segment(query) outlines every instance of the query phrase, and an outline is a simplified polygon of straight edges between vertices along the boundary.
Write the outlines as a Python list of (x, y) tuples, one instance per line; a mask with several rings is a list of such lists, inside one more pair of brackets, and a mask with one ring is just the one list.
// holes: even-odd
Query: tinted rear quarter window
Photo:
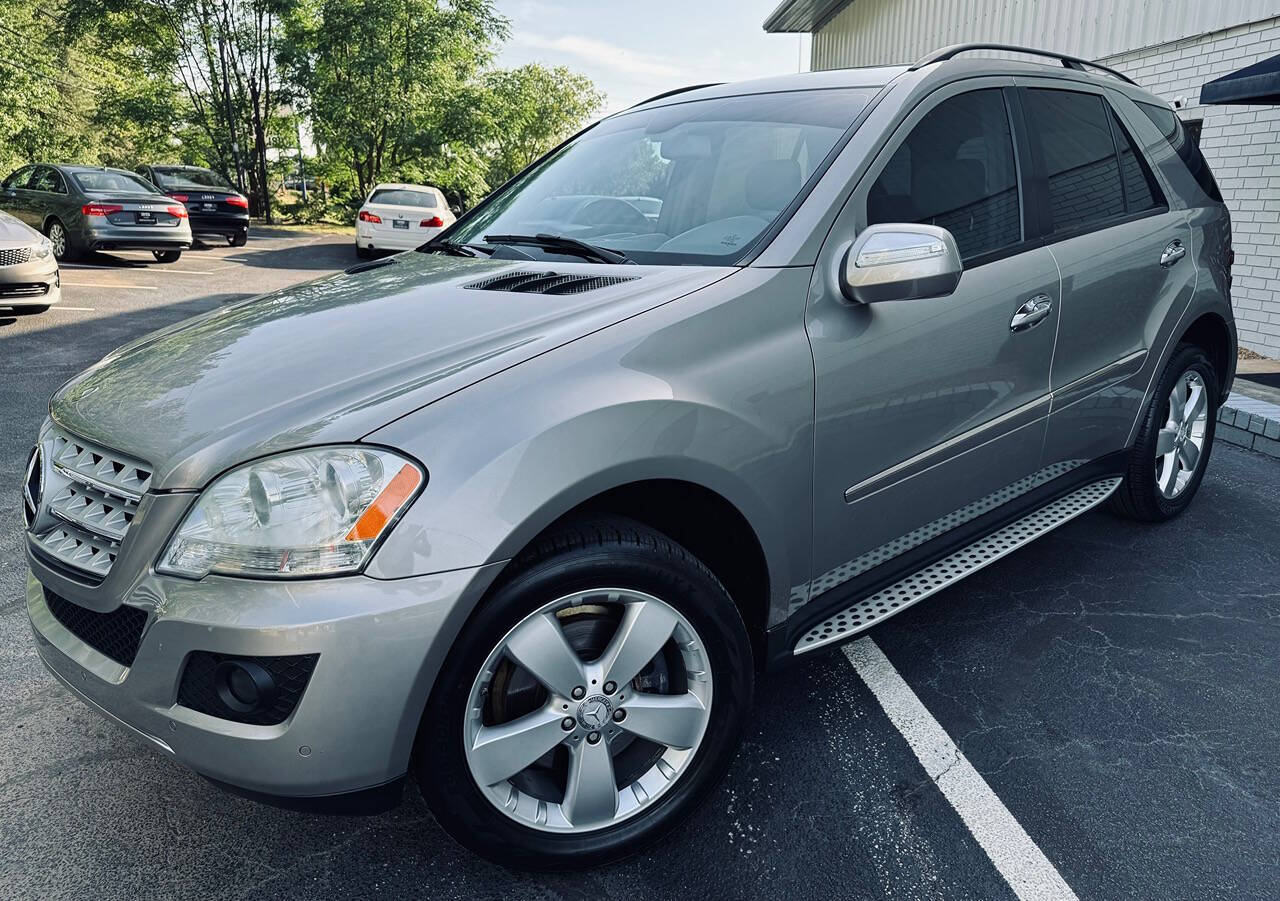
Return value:
[(1222, 202), (1222, 197), (1211, 171), (1198, 146), (1173, 110), (1159, 105), (1142, 102), (1136, 102), (1138, 107), (1164, 136), (1168, 143), (1181, 159), (1206, 195), (1213, 201)]
[(1106, 105), (1099, 95), (1052, 89), (1029, 89), (1026, 95), (1042, 150), (1047, 179), (1052, 229), (1054, 233), (1077, 229), (1126, 213), (1123, 187)]
[(1139, 152), (1136, 145), (1112, 109), (1111, 114), (1111, 122), (1117, 144), (1120, 151), (1121, 171), (1128, 212), (1137, 213), (1166, 206), (1165, 198), (1146, 161)]
[(954, 236), (962, 258), (969, 260), (1022, 241), (1020, 208), (1014, 151), (1002, 90), (982, 89), (946, 99), (925, 115), (891, 157), (869, 191), (867, 205), (868, 224), (891, 223), (923, 223), (947, 228)]

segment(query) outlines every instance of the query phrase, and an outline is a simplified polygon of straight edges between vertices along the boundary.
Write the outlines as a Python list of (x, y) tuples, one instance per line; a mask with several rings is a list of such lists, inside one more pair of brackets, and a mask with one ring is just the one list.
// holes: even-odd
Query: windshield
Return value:
[(460, 244), (484, 244), (486, 235), (554, 235), (571, 237), (622, 252), (638, 263), (673, 264), (730, 264), (741, 257), (797, 195), (869, 99), (867, 93), (847, 90), (817, 90), (710, 99), (626, 113), (606, 119), (519, 177), (446, 236)]
[(376, 203), (387, 205), (403, 206), (421, 208), (435, 208), (437, 204), (435, 195), (427, 192), (407, 189), (377, 189), (369, 198), (368, 203)]
[(231, 184), (225, 179), (211, 170), (195, 168), (153, 168), (159, 186), (166, 189), (193, 188), (213, 188), (223, 190), (234, 190)]
[(147, 182), (126, 173), (109, 171), (72, 172), (72, 177), (82, 191), (94, 193), (132, 193), (155, 194), (155, 188)]

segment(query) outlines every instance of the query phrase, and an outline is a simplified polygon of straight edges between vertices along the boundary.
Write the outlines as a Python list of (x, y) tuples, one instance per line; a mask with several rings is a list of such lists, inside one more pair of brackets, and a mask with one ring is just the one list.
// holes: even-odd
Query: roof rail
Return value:
[(994, 43), (962, 43), (941, 48), (919, 59), (908, 68), (910, 72), (930, 64), (951, 59), (961, 53), (978, 50), (995, 50), (1041, 56), (1059, 60), (1065, 68), (1084, 72), (1087, 67), (1100, 70), (1129, 84), (1138, 86), (1131, 78), (1116, 70), (1089, 60), (1051, 51), (1014, 45)]
[(683, 93), (705, 88), (718, 86), (723, 83), (706, 83), (687, 86), (670, 90), (645, 99), (638, 102), (627, 109), (633, 109), (654, 101)]

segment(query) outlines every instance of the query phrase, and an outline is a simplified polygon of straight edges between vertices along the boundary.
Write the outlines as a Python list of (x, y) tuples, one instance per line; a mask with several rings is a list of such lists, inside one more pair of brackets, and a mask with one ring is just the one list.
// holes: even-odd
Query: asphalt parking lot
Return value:
[[(0, 322), (0, 876), (0, 898), (371, 897), (546, 899), (1013, 898), (1008, 873), (1037, 854), (1079, 898), (1275, 898), (1280, 869), (1280, 461), (1218, 443), (1197, 502), (1183, 518), (1161, 527), (1139, 526), (1095, 511), (873, 630), (868, 643), (806, 659), (762, 685), (744, 749), (709, 805), (649, 852), (600, 871), (540, 876), (508, 872), (470, 856), (444, 836), (412, 789), (397, 812), (366, 819), (309, 816), (263, 807), (222, 792), (144, 747), (70, 697), (39, 665), (26, 622), (17, 483), (49, 394), (73, 374), (129, 338), (236, 299), (335, 271), (355, 262), (349, 237), (269, 233), (241, 247), (189, 252), (174, 266), (150, 265), (147, 254), (118, 254), (63, 268), (63, 310)], [(864, 673), (879, 653), (956, 748), (941, 766), (921, 764), (919, 731), (902, 727), (903, 708)], [(970, 769), (991, 792), (985, 807), (966, 807), (947, 779)]]

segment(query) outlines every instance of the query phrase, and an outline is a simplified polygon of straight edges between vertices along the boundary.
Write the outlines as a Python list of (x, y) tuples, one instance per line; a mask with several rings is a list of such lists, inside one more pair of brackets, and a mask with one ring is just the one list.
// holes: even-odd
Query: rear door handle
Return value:
[(1168, 244), (1162, 253), (1160, 259), (1160, 265), (1165, 268), (1169, 268), (1186, 255), (1186, 249), (1181, 240), (1175, 239)]
[(1048, 316), (1052, 309), (1052, 300), (1048, 295), (1040, 294), (1029, 299), (1016, 311), (1010, 322), (1010, 329), (1014, 332), (1022, 331), (1030, 328)]

